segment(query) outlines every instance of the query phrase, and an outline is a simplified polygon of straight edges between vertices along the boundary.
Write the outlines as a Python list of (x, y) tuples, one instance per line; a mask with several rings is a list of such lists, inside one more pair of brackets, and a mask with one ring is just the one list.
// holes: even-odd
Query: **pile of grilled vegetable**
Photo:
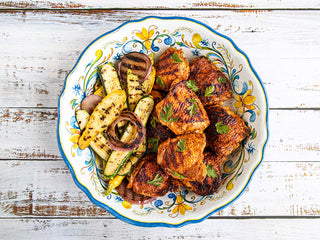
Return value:
[(76, 111), (76, 118), (82, 133), (78, 145), (82, 150), (89, 146), (105, 161), (104, 174), (104, 179), (108, 181), (108, 187), (106, 194), (111, 193), (122, 181), (126, 175), (130, 172), (133, 165), (137, 163), (146, 150), (145, 126), (152, 111), (154, 106), (153, 96), (149, 95), (153, 87), (155, 79), (155, 69), (153, 65), (153, 59), (142, 53), (133, 52), (124, 56), (118, 66), (118, 72), (112, 63), (107, 63), (99, 68), (99, 73), (101, 82), (101, 86), (96, 84), (94, 94), (85, 97), (81, 104), (81, 109)]

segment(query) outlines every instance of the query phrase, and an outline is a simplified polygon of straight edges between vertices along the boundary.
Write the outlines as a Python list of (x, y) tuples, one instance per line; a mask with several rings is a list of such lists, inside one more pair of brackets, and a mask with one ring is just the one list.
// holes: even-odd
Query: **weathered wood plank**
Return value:
[[(0, 218), (23, 217), (67, 217), (72, 218), (77, 217), (84, 218), (107, 217), (112, 217), (108, 212), (92, 204), (84, 193), (79, 190), (73, 182), (70, 172), (63, 161), (0, 161)], [(257, 171), (254, 176), (245, 193), (231, 205), (217, 213), (212, 217), (224, 216), (320, 216), (320, 204), (319, 202), (320, 192), (315, 190), (317, 184), (320, 180), (320, 161), (311, 163), (295, 162), (264, 162)]]
[[(62, 159), (58, 149), (56, 135), (57, 113), (56, 109), (8, 109), (4, 108), (0, 110), (0, 159)], [(320, 128), (318, 127), (318, 119), (320, 119), (320, 111), (314, 110), (270, 110), (269, 119), (270, 136), (265, 153), (265, 161), (315, 161), (319, 160), (320, 152)]]
[(188, 240), (201, 239), (209, 240), (216, 239), (251, 239), (268, 240), (272, 239), (277, 240), (289, 240), (302, 239), (315, 240), (319, 238), (319, 229), (320, 219), (223, 219), (210, 219), (198, 224), (188, 225), (181, 228), (174, 229), (160, 228), (143, 228), (126, 224), (114, 219), (110, 220), (100, 219), (0, 219), (0, 237), (3, 239), (14, 239), (27, 240), (32, 239), (36, 240), (41, 239), (64, 239), (69, 240), (73, 239), (77, 240), (82, 239), (129, 239), (159, 240), (180, 239)]
[(320, 90), (318, 79), (320, 72), (319, 64), (320, 40), (319, 30), (320, 26), (320, 11), (178, 11), (104, 11), (73, 11), (57, 12), (53, 11), (5, 12), (0, 13), (0, 52), (0, 107), (56, 107), (58, 97), (62, 88), (65, 76), (72, 68), (83, 49), (96, 37), (116, 27), (126, 21), (150, 15), (169, 16), (177, 15), (194, 18), (204, 22), (220, 32), (230, 37), (247, 53), (265, 85), (269, 98), (270, 107), (277, 108), (318, 108), (320, 104), (319, 94)]
[(145, 9), (153, 8), (170, 9), (204, 9), (208, 8), (213, 9), (258, 9), (262, 8), (273, 9), (287, 9), (304, 8), (302, 9), (311, 8), (320, 8), (320, 1), (316, 1), (280, 0), (265, 1), (261, 0), (252, 0), (248, 1), (244, 0), (240, 0), (236, 1), (232, 0), (220, 0), (216, 1), (204, 0), (195, 0), (191, 1), (181, 0), (172, 1), (168, 0), (156, 1), (143, 0), (141, 1), (137, 0), (125, 1), (127, 0), (109, 1), (79, 0), (72, 1), (66, 0), (54, 0), (32, 1), (10, 0), (5, 0), (0, 3), (0, 8), (6, 9), (9, 8), (15, 8), (34, 9), (38, 8), (57, 9), (82, 9), (99, 8), (136, 9), (144, 8)]

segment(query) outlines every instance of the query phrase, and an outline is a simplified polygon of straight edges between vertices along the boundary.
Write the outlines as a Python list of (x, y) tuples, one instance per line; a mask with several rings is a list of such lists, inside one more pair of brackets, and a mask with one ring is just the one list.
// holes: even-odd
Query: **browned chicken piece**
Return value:
[[(222, 72), (217, 69), (217, 67), (205, 57), (200, 57), (193, 60), (190, 69), (190, 79), (195, 81), (196, 85), (199, 89), (196, 93), (200, 99), (204, 106), (213, 105), (222, 105), (224, 101), (225, 101), (231, 97), (231, 89), (230, 82), (226, 76)], [(207, 96), (205, 94), (207, 88)]]
[(209, 106), (205, 109), (207, 109), (211, 124), (206, 130), (207, 143), (214, 152), (218, 155), (227, 155), (231, 154), (234, 150), (238, 148), (240, 144), (245, 138), (249, 136), (250, 132), (249, 128), (247, 127), (245, 123), (238, 115), (231, 111), (229, 107)]
[(174, 84), (165, 98), (160, 102), (156, 106), (157, 116), (161, 124), (166, 126), (177, 135), (187, 134), (188, 133), (197, 132), (201, 133), (206, 128), (209, 126), (210, 122), (206, 112), (201, 102), (195, 93), (186, 86), (186, 82), (182, 81)]
[(155, 109), (154, 109), (150, 116), (150, 117), (147, 124), (147, 131), (148, 147), (148, 151), (151, 152), (157, 152), (159, 143), (160, 143), (166, 140), (175, 136), (175, 134), (167, 127), (161, 124), (158, 119)]
[(155, 105), (159, 102), (164, 98), (164, 94), (159, 91), (155, 90), (152, 90), (150, 94), (153, 98), (154, 99), (154, 103)]
[(135, 168), (134, 177), (132, 183), (132, 188), (133, 192), (146, 196), (151, 197), (156, 197), (165, 195), (167, 192), (172, 190), (171, 177), (165, 173), (156, 162), (157, 155), (153, 154), (154, 155), (148, 155), (142, 159), (141, 164), (140, 162), (136, 169)]
[(180, 81), (188, 79), (190, 70), (189, 63), (188, 59), (185, 57), (182, 49), (168, 48), (160, 57), (156, 65), (156, 80), (154, 85), (154, 89), (166, 90), (167, 91), (169, 90), (173, 81)]
[(190, 190), (196, 193), (196, 194), (204, 196), (213, 194), (216, 190), (217, 191), (220, 186), (221, 182), (221, 165), (220, 163), (224, 162), (226, 160), (226, 156), (218, 157), (220, 156), (214, 155), (212, 151), (208, 151), (204, 153), (204, 163), (207, 167), (207, 173), (206, 177), (202, 182), (194, 181), (189, 182), (187, 181), (183, 181), (183, 184)]
[(175, 138), (170, 138), (165, 141), (159, 145), (157, 159), (157, 163), (170, 175), (174, 178), (192, 181), (196, 180), (201, 182), (206, 176), (206, 167), (203, 161), (203, 153), (206, 143), (205, 134), (201, 134), (190, 134), (179, 136)]

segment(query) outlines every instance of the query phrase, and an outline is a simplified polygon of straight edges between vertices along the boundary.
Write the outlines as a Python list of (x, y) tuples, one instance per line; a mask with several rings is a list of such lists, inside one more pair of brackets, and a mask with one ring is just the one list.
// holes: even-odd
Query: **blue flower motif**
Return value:
[(113, 56), (113, 59), (116, 61), (120, 60), (122, 58), (122, 54), (120, 54), (119, 52), (114, 55), (116, 56)]
[(72, 88), (76, 96), (81, 95), (81, 89), (80, 84), (77, 84), (72, 87)]
[(254, 150), (255, 152), (255, 147), (253, 142), (251, 142), (247, 145), (249, 146), (246, 148), (249, 154), (249, 155), (253, 154)]
[(119, 196), (117, 195), (116, 194), (115, 199), (116, 201), (121, 202), (124, 200)]
[(159, 207), (163, 205), (163, 201), (161, 200), (156, 200), (154, 203), (155, 207)]
[(205, 39), (202, 39), (200, 42), (201, 45), (204, 46), (208, 46), (209, 45), (209, 41)]
[(199, 51), (200, 50), (196, 49), (192, 51), (193, 55), (198, 56), (199, 56)]

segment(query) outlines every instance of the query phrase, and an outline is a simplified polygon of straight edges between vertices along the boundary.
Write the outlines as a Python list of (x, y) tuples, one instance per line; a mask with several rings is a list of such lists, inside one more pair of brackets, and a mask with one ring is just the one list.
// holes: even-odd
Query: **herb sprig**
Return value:
[(218, 122), (215, 124), (216, 130), (218, 134), (225, 134), (229, 132), (230, 131), (230, 127), (226, 125), (223, 125), (222, 121)]
[(195, 92), (197, 92), (199, 89), (196, 85), (195, 81), (190, 79), (190, 81), (189, 79), (186, 83), (186, 86), (190, 89)]
[(184, 152), (187, 148), (185, 139), (183, 138), (182, 138), (178, 141), (177, 146), (178, 148), (174, 150), (180, 152)]
[(156, 82), (159, 86), (160, 84), (160, 87), (165, 88), (165, 85), (161, 77), (159, 76), (157, 76)]
[(150, 123), (152, 124), (150, 125), (154, 128), (156, 128), (157, 123), (159, 123), (159, 119), (155, 116), (154, 115)]
[(223, 77), (219, 77), (218, 80), (219, 83), (226, 83), (227, 80), (224, 78)]
[(189, 110), (189, 113), (191, 117), (195, 115), (197, 110), (198, 110), (198, 106), (196, 100), (193, 98), (192, 98), (188, 100), (192, 105), (191, 105), (186, 109)]
[(160, 138), (149, 138), (148, 141), (148, 148), (153, 152), (157, 152)]
[(205, 97), (212, 97), (213, 95), (213, 91), (214, 93), (215, 87), (214, 86), (210, 86), (206, 88), (205, 91)]
[(176, 53), (174, 53), (169, 57), (174, 60), (173, 63), (181, 63), (184, 61), (180, 59), (178, 54)]
[(173, 175), (174, 175), (180, 178), (181, 179), (187, 178), (186, 177), (180, 174), (175, 171), (174, 170)]
[(207, 164), (206, 168), (207, 172), (207, 176), (209, 177), (216, 178), (218, 177), (217, 170), (213, 168), (213, 165), (211, 164)]
[(173, 112), (172, 107), (173, 109), (172, 104), (168, 104), (163, 107), (163, 111), (160, 111), (160, 119), (167, 123), (170, 123), (178, 120), (178, 118), (177, 117), (173, 118), (172, 119)]
[(160, 183), (162, 183), (164, 179), (162, 176), (159, 176), (158, 172), (152, 181), (148, 180), (147, 183), (147, 184), (151, 184), (157, 187), (161, 186), (160, 185)]

